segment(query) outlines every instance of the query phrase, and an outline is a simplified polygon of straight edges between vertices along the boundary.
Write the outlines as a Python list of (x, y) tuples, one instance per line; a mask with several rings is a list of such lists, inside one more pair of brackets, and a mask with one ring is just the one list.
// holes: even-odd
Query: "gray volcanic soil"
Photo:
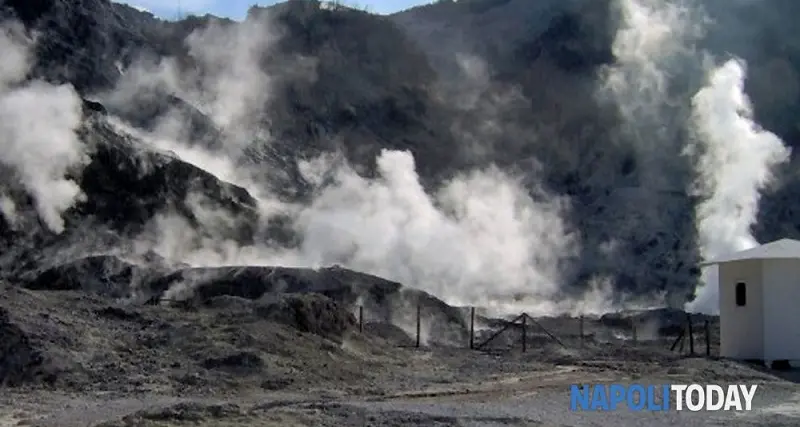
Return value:
[[(242, 426), (401, 426), (496, 426), (640, 424), (643, 414), (626, 412), (586, 414), (569, 412), (568, 384), (584, 382), (756, 382), (761, 384), (753, 414), (723, 414), (719, 424), (736, 425), (797, 425), (792, 415), (797, 384), (762, 369), (731, 362), (682, 355), (668, 350), (672, 337), (646, 337), (639, 333), (637, 343), (601, 338), (624, 335), (625, 327), (614, 316), (586, 320), (587, 337), (582, 346), (575, 319), (560, 318), (540, 319), (540, 323), (562, 340), (563, 347), (529, 323), (526, 353), (520, 352), (520, 328), (510, 328), (486, 351), (468, 350), (468, 342), (440, 344), (432, 333), (423, 348), (414, 348), (412, 339), (396, 327), (377, 320), (359, 332), (353, 304), (314, 293), (267, 294), (251, 299), (221, 295), (196, 304), (125, 304), (77, 291), (28, 290), (4, 285), (0, 305), (2, 405), (0, 425), (75, 426)], [(717, 414), (646, 414), (647, 425), (715, 425)], [(479, 343), (497, 328), (485, 319), (479, 318)], [(423, 319), (426, 331), (447, 322), (441, 315)], [(704, 352), (702, 335), (696, 341), (696, 352)], [(423, 304), (425, 313), (434, 314), (435, 305)], [(666, 318), (665, 313), (649, 312), (651, 317)], [(713, 333), (713, 355), (716, 351), (717, 333)], [(647, 318), (647, 313), (627, 318)]]
[[(235, 166), (257, 172), (253, 178), (281, 199), (307, 207), (320, 187), (302, 174), (301, 163), (335, 154), (365, 177), (376, 177), (376, 157), (384, 149), (411, 151), (422, 187), (431, 191), (458, 175), (494, 166), (508, 172), (538, 170), (523, 174), (526, 189), (533, 197), (543, 191), (568, 198), (575, 211), (564, 220), (581, 234), (582, 248), (562, 284), (565, 292), (581, 295), (594, 276), (611, 278), (616, 296), (666, 295), (673, 305), (681, 307), (697, 282), (699, 253), (694, 200), (685, 190), (694, 178), (683, 134), (654, 141), (619, 134), (627, 122), (595, 97), (598, 71), (614, 63), (609, 1), (486, 0), (442, 2), (385, 17), (350, 9), (332, 10), (304, 0), (250, 10), (248, 23), (281, 29), (280, 41), (259, 39), (247, 58), (207, 62), (185, 42), (211, 24), (234, 31), (216, 36), (253, 38), (246, 26), (208, 16), (169, 22), (107, 0), (7, 0), (0, 2), (0, 21), (37, 33), (30, 73), (19, 87), (37, 86), (36, 80), (72, 85), (83, 116), (74, 132), (89, 163), (69, 173), (87, 197), (64, 213), (65, 232), (54, 233), (41, 222), (34, 192), (14, 176), (28, 171), (0, 170), (0, 195), (14, 202), (18, 219), (0, 218), (0, 425), (82, 426), (273, 425), (277, 426), (502, 425), (727, 424), (798, 425), (792, 417), (797, 384), (753, 367), (667, 351), (686, 313), (663, 310), (586, 319), (587, 338), (582, 347), (576, 318), (539, 319), (563, 342), (563, 347), (531, 324), (522, 355), (519, 326), (500, 336), (485, 352), (468, 350), (469, 311), (383, 279), (343, 269), (312, 270), (271, 267), (189, 268), (155, 254), (163, 229), (150, 227), (164, 214), (188, 224), (192, 240), (293, 249), (301, 239), (293, 225), (297, 218), (261, 217), (254, 194), (174, 155), (158, 150), (136, 135), (176, 116), (192, 146), (214, 149), (249, 140)], [(796, 28), (797, 2), (708, 2), (716, 18), (727, 18), (700, 44), (719, 55), (737, 54), (751, 66), (747, 81), (759, 122), (796, 148), (800, 142)], [(574, 414), (567, 411), (569, 383), (595, 381), (761, 382), (763, 389), (753, 415), (724, 414), (722, 422), (703, 414)], [(193, 97), (233, 75), (238, 81), (240, 59), (251, 59), (270, 83), (254, 82), (246, 92), (271, 94), (238, 119), (245, 125), (225, 129)], [(800, 236), (796, 215), (800, 181), (796, 155), (760, 204), (754, 232), (759, 241)], [(176, 61), (176, 79), (192, 86), (176, 93), (150, 81), (128, 87), (124, 76), (147, 58)], [(481, 58), (488, 66), (486, 82), (466, 75), (455, 50)], [(19, 110), (27, 131), (50, 126), (35, 114), (46, 103), (36, 101), (34, 111)], [(422, 304), (423, 349), (413, 348), (414, 310)], [(505, 322), (479, 317), (479, 343)], [(688, 68), (670, 80), (682, 87), (700, 82)], [(658, 146), (658, 169), (639, 153), (642, 146)], [(658, 119), (657, 125), (680, 121), (686, 112), (681, 108)], [(298, 57), (314, 62), (314, 79), (303, 71)], [(203, 221), (206, 208), (232, 221)], [(668, 188), (650, 185), (652, 175), (664, 173)], [(365, 307), (366, 326), (361, 333), (356, 317), (360, 304)], [(352, 265), (348, 254), (324, 262)], [(517, 86), (522, 100), (506, 100)], [(482, 100), (464, 110), (464, 98)], [(203, 210), (190, 203), (200, 196)]]

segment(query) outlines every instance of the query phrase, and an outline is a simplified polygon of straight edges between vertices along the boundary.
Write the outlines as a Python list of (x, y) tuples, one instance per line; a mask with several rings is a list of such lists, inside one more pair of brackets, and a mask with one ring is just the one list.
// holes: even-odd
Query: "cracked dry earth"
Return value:
[[(7, 314), (2, 330), (5, 351), (2, 361), (6, 383), (0, 396), (0, 425), (5, 426), (355, 426), (552, 426), (637, 425), (751, 425), (796, 426), (800, 422), (797, 384), (791, 378), (729, 361), (683, 357), (666, 351), (661, 343), (610, 349), (590, 342), (584, 347), (565, 339), (566, 349), (544, 341), (530, 347), (527, 352), (484, 352), (438, 347), (417, 349), (380, 337), (369, 325), (362, 334), (352, 327), (337, 336), (302, 331), (286, 322), (254, 316), (245, 303), (195, 309), (156, 306), (119, 306), (108, 300), (73, 292), (28, 291), (5, 287), (0, 306)], [(727, 413), (570, 413), (568, 386), (575, 382), (657, 382), (760, 383), (752, 412), (743, 414)], [(24, 346), (42, 357), (39, 364), (22, 363)], [(25, 336), (25, 345), (8, 345), (14, 336)], [(18, 369), (14, 377), (8, 367)]]

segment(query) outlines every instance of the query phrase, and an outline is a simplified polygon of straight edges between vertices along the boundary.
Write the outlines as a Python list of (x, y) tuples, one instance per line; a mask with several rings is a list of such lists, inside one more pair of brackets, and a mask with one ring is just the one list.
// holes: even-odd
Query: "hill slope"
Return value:
[[(16, 276), (86, 255), (107, 252), (143, 255), (157, 253), (166, 265), (283, 264), (309, 266), (339, 264), (423, 288), (453, 302), (512, 302), (526, 295), (549, 302), (541, 310), (576, 306), (571, 296), (599, 304), (630, 297), (650, 297), (666, 291), (669, 302), (680, 305), (695, 287), (701, 246), (695, 209), (700, 200), (689, 192), (697, 177), (695, 159), (682, 153), (692, 139), (682, 124), (690, 112), (689, 97), (706, 82), (696, 57), (677, 51), (662, 71), (672, 73), (670, 98), (655, 106), (656, 116), (638, 112), (635, 120), (602, 95), (603, 74), (622, 63), (616, 37), (623, 25), (610, 2), (445, 1), (382, 18), (352, 9), (328, 10), (317, 2), (291, 1), (274, 8), (252, 8), (246, 21), (238, 23), (207, 16), (170, 23), (107, 0), (3, 2), (8, 31), (3, 49), (25, 55), (23, 31), (8, 25), (15, 20), (38, 35), (23, 74), (0, 79), (10, 124), (28, 116), (25, 126), (3, 128), (4, 165), (20, 184), (3, 189), (5, 207), (23, 219), (0, 222), (4, 235), (3, 273)], [(723, 8), (715, 2), (703, 3), (718, 23), (709, 26), (698, 45), (717, 55), (731, 51), (751, 64), (747, 89), (754, 101), (756, 119), (794, 147), (799, 137), (791, 114), (797, 107), (795, 52), (790, 29), (773, 39), (758, 28), (781, 28), (794, 3), (775, 1), (768, 7), (745, 3)], [(763, 199), (755, 232), (759, 240), (798, 235), (792, 195), (800, 188), (791, 161), (779, 174), (779, 186)], [(54, 126), (54, 121), (35, 113), (37, 102), (22, 111), (20, 100), (61, 89), (72, 121), (21, 146), (13, 144), (14, 135)], [(47, 147), (61, 137), (70, 141), (52, 175), (29, 172), (53, 163)], [(65, 231), (38, 223), (42, 211), (65, 219)], [(70, 176), (81, 190), (47, 208), (66, 185)], [(760, 37), (754, 40), (730, 29), (744, 26)], [(774, 75), (781, 75), (784, 90), (775, 90)]]

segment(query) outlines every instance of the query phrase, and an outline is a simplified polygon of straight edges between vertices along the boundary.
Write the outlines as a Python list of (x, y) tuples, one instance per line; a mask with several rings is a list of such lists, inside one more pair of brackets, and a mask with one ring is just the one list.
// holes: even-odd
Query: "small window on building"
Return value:
[(746, 284), (743, 282), (737, 282), (735, 289), (735, 297), (737, 306), (745, 306), (746, 302)]

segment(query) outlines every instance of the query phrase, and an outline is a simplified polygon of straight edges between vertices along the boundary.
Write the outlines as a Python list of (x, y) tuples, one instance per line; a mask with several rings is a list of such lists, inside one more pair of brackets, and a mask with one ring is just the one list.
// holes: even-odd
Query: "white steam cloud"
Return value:
[[(345, 165), (335, 168), (331, 184), (322, 188), (309, 207), (285, 206), (284, 211), (295, 213), (294, 229), (302, 238), (301, 246), (291, 250), (271, 248), (261, 245), (243, 247), (215, 236), (201, 238), (184, 219), (168, 214), (159, 216), (155, 225), (157, 239), (146, 246), (174, 262), (184, 262), (194, 266), (247, 265), (279, 265), (303, 267), (319, 267), (337, 264), (378, 275), (426, 290), (454, 304), (475, 304), (500, 310), (514, 305), (514, 295), (523, 295), (530, 301), (515, 304), (537, 312), (574, 309), (575, 301), (554, 302), (559, 295), (561, 269), (565, 256), (575, 254), (577, 242), (561, 219), (568, 208), (565, 201), (542, 192), (532, 198), (519, 181), (494, 168), (469, 173), (453, 179), (432, 195), (425, 192), (416, 173), (413, 157), (407, 152), (386, 150), (377, 159), (380, 177), (374, 180), (365, 179)], [(196, 217), (211, 229), (213, 222), (203, 218), (220, 219), (193, 202)], [(210, 168), (221, 163), (209, 161), (198, 163)], [(202, 159), (186, 156), (187, 161)]]
[[(682, 192), (680, 180), (685, 173), (685, 160), (679, 157), (681, 124), (669, 123), (675, 115), (675, 106), (681, 100), (674, 87), (673, 76), (686, 71), (692, 64), (693, 52), (692, 45), (703, 33), (695, 12), (688, 1), (636, 0), (618, 0), (611, 4), (620, 21), (612, 46), (615, 62), (601, 71), (597, 93), (601, 100), (609, 100), (617, 110), (622, 120), (618, 138), (631, 153), (635, 166), (632, 175), (621, 179), (615, 195), (622, 203), (615, 203), (615, 223), (607, 225), (611, 239), (602, 243), (610, 252), (609, 259), (614, 269), (623, 272), (644, 286), (655, 277), (650, 269), (663, 255), (675, 250), (675, 244), (680, 237), (657, 239), (656, 244), (641, 256), (643, 262), (637, 265), (616, 265), (614, 252), (634, 242), (649, 242), (654, 240), (654, 232), (672, 234), (673, 230), (665, 230), (665, 224), (676, 223), (676, 218), (683, 215), (685, 204), (682, 198), (664, 196)], [(677, 274), (668, 280), (681, 281)]]
[[(238, 265), (275, 265), (317, 267), (336, 264), (385, 277), (428, 291), (452, 304), (472, 304), (502, 310), (525, 310), (532, 314), (608, 311), (612, 285), (608, 280), (595, 277), (586, 295), (577, 299), (563, 296), (564, 265), (577, 255), (580, 243), (566, 221), (570, 201), (530, 184), (538, 171), (531, 170), (525, 180), (494, 167), (466, 171), (429, 192), (422, 187), (410, 152), (385, 150), (377, 157), (378, 179), (365, 179), (347, 164), (323, 157), (303, 162), (301, 169), (308, 181), (318, 185), (313, 200), (304, 206), (280, 202), (260, 178), (263, 172), (241, 160), (255, 145), (262, 151), (270, 150), (268, 106), (278, 85), (286, 78), (314, 78), (314, 61), (267, 54), (279, 37), (271, 24), (252, 19), (231, 26), (213, 23), (187, 37), (191, 67), (181, 67), (187, 62), (168, 59), (152, 65), (137, 64), (123, 71), (118, 88), (101, 99), (110, 107), (134, 105), (137, 96), (155, 87), (178, 96), (207, 115), (221, 132), (222, 147), (208, 147), (191, 140), (188, 124), (179, 120), (180, 114), (169, 115), (151, 132), (144, 132), (119, 121), (111, 121), (120, 129), (136, 135), (152, 149), (164, 150), (250, 192), (258, 200), (263, 223), (276, 213), (291, 214), (293, 228), (303, 239), (292, 249), (270, 247), (262, 241), (244, 248), (226, 237), (234, 219), (208, 206), (200, 194), (192, 194), (187, 201), (201, 225), (200, 231), (180, 216), (165, 211), (154, 220), (149, 233), (137, 242), (141, 251), (154, 250), (172, 262), (201, 266)], [(694, 123), (698, 137), (692, 145), (699, 157), (697, 190), (708, 197), (698, 210), (704, 257), (747, 244), (760, 189), (768, 180), (770, 166), (783, 160), (787, 153), (778, 139), (754, 126), (742, 87), (744, 67), (734, 60), (716, 70), (707, 87), (694, 98)], [(676, 131), (663, 124), (661, 113), (670, 107), (670, 73), (692, 61), (701, 69), (703, 58), (689, 47), (703, 28), (694, 9), (683, 2), (666, 3), (654, 0), (619, 0), (624, 23), (613, 46), (618, 63), (603, 76), (604, 90), (616, 101), (637, 144), (644, 190), (666, 189), (670, 182), (661, 153)], [(0, 160), (17, 174), (35, 200), (41, 218), (55, 231), (63, 230), (62, 213), (81, 196), (79, 187), (63, 177), (84, 158), (74, 131), (80, 120), (80, 100), (71, 88), (42, 83), (18, 84), (28, 70), (27, 51), (7, 34), (0, 42), (4, 57), (0, 69)], [(468, 94), (480, 94), (489, 77), (483, 72), (471, 73)], [(488, 116), (481, 135), (505, 134), (502, 121)], [(17, 208), (1, 193), (0, 208), (9, 216)], [(500, 101), (487, 110), (501, 116), (503, 105)], [(464, 67), (481, 71), (473, 60)], [(634, 208), (660, 210), (657, 205)]]
[[(275, 265), (318, 267), (336, 264), (384, 277), (428, 291), (453, 304), (475, 304), (500, 310), (512, 305), (537, 313), (606, 307), (607, 301), (586, 304), (561, 296), (563, 265), (578, 253), (578, 240), (563, 219), (569, 211), (568, 201), (537, 188), (525, 188), (521, 180), (494, 167), (463, 173), (429, 193), (421, 186), (413, 156), (409, 152), (384, 150), (377, 158), (379, 177), (371, 180), (359, 176), (348, 164), (324, 156), (302, 162), (300, 169), (308, 182), (319, 184), (313, 202), (302, 206), (279, 202), (259, 180), (251, 177), (259, 175), (236, 157), (268, 117), (264, 113), (277, 81), (286, 76), (286, 68), (302, 71), (300, 78), (315, 78), (308, 58), (270, 59), (286, 63), (263, 63), (262, 58), (277, 39), (269, 24), (254, 20), (227, 27), (214, 25), (190, 36), (187, 41), (197, 69), (208, 71), (188, 79), (170, 59), (153, 66), (134, 66), (125, 71), (118, 89), (104, 98), (111, 105), (124, 105), (145, 87), (163, 87), (187, 100), (211, 117), (223, 131), (224, 148), (218, 150), (201, 146), (187, 139), (186, 125), (169, 116), (150, 134), (142, 134), (117, 121), (117, 126), (221, 178), (246, 188), (261, 204), (262, 221), (277, 212), (291, 214), (294, 229), (302, 238), (299, 247), (288, 249), (269, 247), (261, 242), (244, 248), (220, 234), (212, 234), (225, 212), (212, 212), (193, 196), (190, 204), (205, 228), (203, 236), (185, 220), (168, 212), (159, 215), (139, 244), (141, 250), (152, 249), (171, 261), (198, 266), (241, 265)], [(596, 285), (590, 292), (592, 298), (606, 294), (607, 288)], [(279, 76), (266, 75), (265, 69), (282, 70)], [(269, 138), (256, 141), (268, 144)]]
[[(662, 111), (668, 96), (670, 71), (684, 66), (681, 61), (692, 54), (691, 41), (702, 35), (702, 26), (698, 24), (692, 9), (685, 1), (639, 0), (618, 0), (615, 5), (621, 19), (620, 27), (615, 36), (612, 46), (615, 62), (613, 66), (607, 68), (601, 79), (601, 94), (608, 95), (615, 101), (631, 132), (637, 137), (637, 148), (650, 155), (663, 139), (659, 132), (664, 130), (652, 127), (653, 123), (660, 123)], [(658, 158), (647, 158), (655, 163), (657, 169), (661, 163)]]
[(456, 178), (445, 185), (432, 197), (420, 185), (411, 153), (385, 150), (378, 158), (379, 180), (369, 182), (344, 167), (336, 176), (336, 184), (328, 188), (298, 217), (297, 226), (305, 238), (300, 252), (304, 260), (314, 266), (340, 262), (358, 270), (366, 271), (420, 287), (453, 303), (487, 304), (493, 293), (500, 298), (522, 293), (551, 300), (558, 293), (562, 256), (573, 253), (576, 243), (561, 219), (567, 207), (562, 200), (542, 192), (536, 200), (513, 178), (496, 169), (477, 171)]
[[(52, 232), (61, 233), (64, 229), (63, 213), (82, 197), (82, 191), (75, 182), (65, 177), (71, 168), (81, 165), (86, 159), (83, 152), (84, 148), (75, 132), (81, 121), (81, 100), (70, 85), (55, 86), (41, 81), (24, 82), (30, 67), (30, 42), (17, 27), (5, 26), (0, 29), (0, 51), (4, 57), (0, 64), (0, 163), (15, 175), (32, 197), (40, 218)], [(11, 224), (17, 221), (16, 215), (20, 212), (9, 197), (3, 197), (3, 214), (8, 216)]]
[[(697, 137), (688, 148), (694, 153), (699, 153), (697, 191), (704, 199), (697, 208), (698, 229), (700, 236), (701, 253), (706, 260), (731, 252), (749, 249), (758, 244), (750, 230), (756, 219), (760, 192), (770, 181), (773, 167), (789, 159), (790, 151), (777, 136), (759, 127), (753, 120), (753, 112), (748, 98), (744, 91), (745, 63), (736, 59), (731, 59), (711, 72), (707, 86), (700, 90), (693, 99), (693, 121)], [(695, 300), (686, 307), (692, 312), (719, 313), (717, 266), (705, 270), (703, 277), (704, 286), (699, 287)]]
[[(213, 23), (201, 31), (192, 33), (186, 40), (190, 54), (203, 65), (203, 75), (199, 102), (201, 106), (207, 106), (206, 110), (217, 126), (229, 133), (226, 149), (240, 149), (255, 135), (251, 131), (265, 118), (262, 114), (273, 89), (270, 76), (263, 71), (261, 57), (266, 48), (272, 46), (279, 36), (271, 31), (274, 26), (264, 25), (256, 20), (247, 20), (232, 29), (226, 28), (219, 24)], [(233, 155), (242, 154), (235, 151)]]
[[(749, 248), (757, 244), (750, 231), (750, 226), (755, 222), (760, 192), (770, 180), (772, 167), (788, 159), (789, 151), (777, 136), (761, 129), (754, 121), (750, 103), (744, 91), (745, 64), (737, 59), (731, 59), (719, 67), (711, 69), (707, 84), (691, 100), (692, 117), (687, 125), (693, 132), (694, 137), (683, 151), (695, 159), (696, 179), (691, 190), (704, 199), (696, 208), (696, 224), (700, 237), (701, 257), (708, 259), (730, 252)], [(670, 152), (663, 145), (676, 135), (666, 112), (674, 103), (670, 91), (670, 79), (675, 71), (709, 71), (707, 54), (694, 51), (694, 41), (703, 34), (706, 18), (697, 4), (682, 0), (666, 2), (659, 0), (618, 0), (623, 22), (613, 45), (618, 64), (604, 76), (605, 90), (609, 88), (634, 134), (643, 169), (651, 172), (645, 176), (645, 184), (654, 189), (667, 188), (670, 175), (664, 169)], [(704, 272), (702, 286), (696, 299), (686, 307), (689, 311), (718, 312), (717, 287), (714, 267)]]

